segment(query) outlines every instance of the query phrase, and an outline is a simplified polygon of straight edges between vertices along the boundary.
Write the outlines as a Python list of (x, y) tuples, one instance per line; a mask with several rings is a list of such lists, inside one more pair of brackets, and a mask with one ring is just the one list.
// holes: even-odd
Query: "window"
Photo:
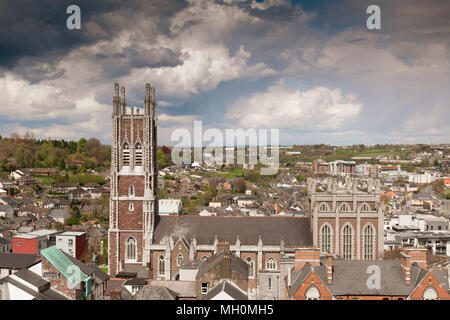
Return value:
[(271, 257), (272, 258), (267, 259), (266, 264), (266, 269), (269, 270), (275, 270), (276, 268), (276, 263), (275, 259)]
[(254, 262), (252, 258), (250, 257), (249, 256), (246, 260), (246, 261), (248, 265), (248, 270), (249, 278), (254, 278), (255, 274), (254, 276)]
[(364, 245), (363, 259), (366, 260), (373, 260), (374, 258), (374, 252), (373, 248), (374, 244), (374, 230), (372, 226), (371, 225), (367, 225), (364, 229), (363, 231)]
[(364, 203), (361, 207), (361, 208), (360, 212), (366, 212), (370, 211), (370, 206), (369, 208), (368, 204)]
[(207, 283), (202, 283), (201, 286), (201, 293), (204, 295), (208, 293), (208, 287)]
[(158, 263), (158, 274), (160, 275), (164, 275), (165, 273), (165, 260), (163, 255), (162, 254), (159, 258)]
[(135, 147), (135, 166), (139, 167), (142, 166), (143, 160), (143, 155), (142, 146), (139, 142)]
[(351, 260), (352, 259), (353, 245), (353, 234), (351, 226), (347, 224), (343, 229), (342, 238), (342, 244), (343, 248), (342, 249), (343, 255), (343, 259), (347, 260)]
[(134, 205), (135, 204), (131, 203), (129, 205), (129, 211), (134, 211)]
[(203, 262), (209, 259), (208, 258), (207, 256), (203, 256), (202, 260)]
[(58, 276), (58, 274), (57, 273), (45, 272), (44, 271), (43, 277), (46, 278), (57, 278)]
[(339, 211), (342, 212), (349, 212), (350, 210), (350, 208), (348, 204), (344, 202), (344, 203), (341, 204), (340, 209)]
[(182, 254), (179, 254), (177, 257), (177, 261), (176, 259), (177, 266), (180, 266), (182, 264), (183, 258)]
[(324, 224), (321, 230), (321, 251), (331, 253), (331, 229), (329, 225), (328, 224)]
[(268, 290), (272, 290), (272, 279), (270, 276), (268, 279)]
[(129, 146), (126, 142), (123, 146), (122, 151), (122, 165), (125, 166), (129, 166), (130, 164), (130, 153)]
[(433, 287), (428, 287), (428, 288), (424, 290), (423, 296), (424, 300), (436, 300), (438, 297), (438, 295), (436, 291)]
[(69, 239), (68, 241), (68, 245), (71, 246), (73, 246), (73, 239)]
[(19, 240), (17, 243), (17, 246), (20, 246), (21, 244), (21, 242)]
[(133, 262), (136, 261), (137, 257), (137, 252), (136, 240), (132, 237), (131, 237), (127, 240), (126, 247), (126, 255), (127, 261)]
[(305, 294), (306, 299), (309, 300), (319, 300), (320, 296), (320, 292), (319, 291), (315, 286), (312, 286), (308, 288)]
[(132, 185), (130, 186), (129, 187), (129, 194), (130, 198), (132, 196), (134, 196), (134, 186)]
[(321, 203), (319, 208), (319, 212), (324, 212), (331, 211), (327, 203)]

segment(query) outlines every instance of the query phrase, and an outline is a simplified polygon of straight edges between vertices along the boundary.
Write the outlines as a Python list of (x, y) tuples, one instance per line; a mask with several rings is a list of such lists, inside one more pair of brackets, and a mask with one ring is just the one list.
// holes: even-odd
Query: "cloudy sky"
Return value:
[[(322, 143), (341, 145), (349, 144), (404, 143), (450, 143), (450, 1), (426, 0), (390, 1), (364, 0), (330, 1), (246, 0), (151, 0), (88, 0), (76, 1), (54, 0), (26, 1), (2, 0), (0, 4), (0, 135), (7, 136), (14, 132), (33, 131), (37, 137), (74, 139), (96, 137), (106, 143), (111, 142), (111, 117), (113, 86), (116, 81), (127, 88), (127, 104), (142, 107), (146, 81), (156, 88), (159, 123), (159, 144), (172, 144), (170, 134), (176, 128), (192, 129), (194, 120), (202, 120), (204, 128), (279, 128), (281, 144), (299, 144)], [(66, 7), (76, 3), (81, 9), (81, 30), (68, 30), (66, 26)], [(367, 8), (372, 3), (381, 7), (381, 30), (370, 30), (366, 28)]]

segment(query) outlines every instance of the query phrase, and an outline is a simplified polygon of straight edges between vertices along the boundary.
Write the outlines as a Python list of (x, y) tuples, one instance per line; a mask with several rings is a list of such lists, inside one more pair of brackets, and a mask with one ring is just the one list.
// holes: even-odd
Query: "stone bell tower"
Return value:
[(158, 214), (158, 187), (157, 146), (157, 124), (155, 90), (150, 84), (146, 84), (146, 92), (144, 100), (144, 108), (127, 107), (124, 87), (121, 88), (119, 97), (119, 83), (114, 86), (112, 121), (112, 136), (110, 182), (110, 215), (108, 237), (108, 245), (109, 273), (113, 277), (127, 265), (145, 265), (149, 261), (148, 250), (143, 250), (152, 243), (155, 219)]

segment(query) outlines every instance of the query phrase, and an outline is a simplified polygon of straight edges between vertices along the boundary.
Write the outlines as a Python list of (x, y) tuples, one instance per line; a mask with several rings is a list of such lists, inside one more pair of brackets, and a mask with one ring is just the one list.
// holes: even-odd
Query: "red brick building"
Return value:
[(401, 261), (393, 260), (371, 261), (353, 261), (333, 259), (332, 255), (320, 256), (318, 248), (297, 248), (294, 267), (285, 279), (286, 283), (286, 299), (293, 300), (414, 300), (450, 300), (449, 275), (447, 270), (427, 270), (425, 248), (409, 248), (404, 250)]

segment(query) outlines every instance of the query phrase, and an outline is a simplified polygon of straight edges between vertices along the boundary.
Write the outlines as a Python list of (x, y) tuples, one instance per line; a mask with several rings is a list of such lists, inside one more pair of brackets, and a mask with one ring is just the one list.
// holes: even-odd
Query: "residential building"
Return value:
[(87, 239), (86, 232), (81, 232), (67, 231), (56, 235), (56, 247), (61, 250), (65, 252), (76, 259), (81, 259), (86, 254), (87, 246)]
[(181, 199), (160, 199), (159, 202), (159, 214), (162, 215), (168, 215), (173, 214), (177, 215), (181, 213), (182, 211), (182, 203)]

